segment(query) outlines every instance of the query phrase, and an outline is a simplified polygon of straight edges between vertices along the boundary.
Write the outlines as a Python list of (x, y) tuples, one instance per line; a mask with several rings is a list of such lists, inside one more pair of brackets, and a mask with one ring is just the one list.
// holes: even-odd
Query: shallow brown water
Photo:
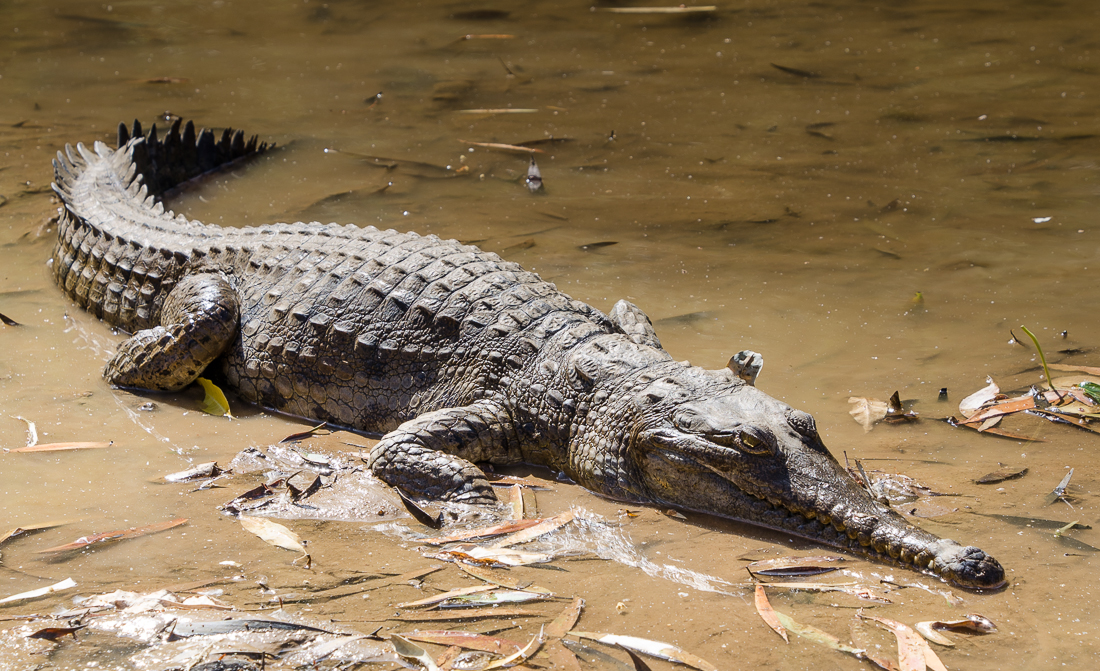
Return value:
[[(272, 444), (301, 425), (245, 407), (233, 423), (199, 413), (196, 393), (150, 398), (111, 390), (98, 371), (120, 337), (71, 306), (53, 284), (45, 265), (53, 243), (50, 158), (65, 143), (111, 140), (118, 120), (176, 114), (210, 126), (243, 128), (285, 146), (247, 168), (182, 195), (171, 206), (209, 223), (245, 224), (306, 219), (370, 224), (471, 241), (535, 270), (573, 296), (606, 310), (624, 296), (648, 312), (672, 355), (715, 369), (743, 347), (765, 354), (761, 389), (814, 414), (830, 449), (962, 497), (938, 498), (924, 528), (988, 550), (1007, 567), (1012, 585), (995, 595), (962, 594), (963, 606), (912, 588), (875, 613), (910, 623), (977, 611), (998, 623), (1001, 632), (938, 650), (949, 668), (1091, 668), (1097, 664), (1093, 552), (990, 515), (1034, 516), (1096, 525), (1097, 436), (1027, 417), (1008, 427), (1047, 441), (1029, 444), (954, 430), (937, 422), (992, 374), (1006, 391), (1040, 381), (1035, 351), (1009, 342), (1022, 323), (1034, 331), (1054, 362), (1100, 366), (1097, 346), (1100, 131), (1095, 102), (1100, 63), (1097, 8), (1088, 2), (736, 3), (699, 17), (635, 16), (593, 11), (589, 3), (184, 3), (0, 2), (0, 311), (25, 326), (0, 328), (0, 441), (5, 448), (25, 444), (24, 416), (36, 423), (41, 441), (112, 440), (108, 450), (0, 457), (0, 529), (57, 519), (71, 524), (3, 545), (0, 597), (74, 577), (80, 594), (159, 587), (225, 574), (221, 561), (238, 561), (247, 579), (226, 590), (240, 604), (261, 602), (254, 583), (262, 576), (287, 593), (345, 571), (401, 573), (426, 565), (411, 543), (356, 523), (300, 522), (293, 528), (311, 540), (318, 573), (307, 579), (285, 551), (264, 546), (215, 509), (241, 487), (194, 492), (151, 482), (196, 461), (227, 461), (244, 446)], [(870, 667), (797, 638), (784, 645), (755, 614), (749, 590), (726, 586), (735, 596), (702, 591), (622, 562), (569, 561), (567, 573), (525, 569), (530, 580), (588, 601), (581, 629), (662, 639), (728, 668)], [(624, 532), (649, 560), (743, 584), (743, 557), (821, 548), (765, 531), (693, 516), (685, 523), (649, 511), (621, 520)], [(853, 596), (774, 593), (774, 607), (857, 644), (893, 649), (887, 635), (848, 626), (859, 603)], [(56, 560), (34, 553), (87, 534), (176, 518), (191, 519), (178, 530)], [(847, 416), (849, 395), (887, 397), (896, 388), (926, 419), (866, 433)], [(287, 606), (328, 618), (375, 621), (417, 591), (403, 586), (348, 603)], [(527, 157), (467, 146), (464, 141), (515, 143), (554, 137), (537, 157), (546, 188), (534, 196), (523, 187)], [(547, 515), (577, 505), (616, 521), (618, 506), (566, 484), (537, 497)], [(859, 580), (937, 583), (914, 573), (855, 561)], [(69, 645), (41, 661), (49, 668), (83, 667), (91, 650)], [(1004, 465), (1030, 468), (1025, 478), (982, 488), (971, 480)], [(1072, 466), (1071, 502), (1044, 507), (1043, 498)], [(363, 155), (460, 168), (457, 178), (411, 162), (387, 172)], [(50, 610), (68, 597), (0, 609), (0, 617)], [(448, 568), (427, 581), (443, 589), (465, 584)], [(504, 17), (462, 18), (473, 8), (504, 10)], [(1082, 542), (1100, 547), (1100, 530), (1072, 532)], [(463, 110), (501, 108), (537, 111), (487, 114)], [(128, 668), (122, 653), (103, 662)], [(524, 641), (538, 628), (520, 621)]]

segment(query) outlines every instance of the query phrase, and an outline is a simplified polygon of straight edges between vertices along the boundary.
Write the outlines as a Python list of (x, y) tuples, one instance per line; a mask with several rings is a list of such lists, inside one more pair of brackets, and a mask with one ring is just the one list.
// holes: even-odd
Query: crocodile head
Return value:
[(1005, 584), (1004, 570), (996, 560), (976, 547), (967, 547), (916, 528), (888, 506), (871, 498), (826, 449), (809, 414), (796, 410), (736, 378), (730, 370), (714, 371), (668, 362), (657, 369), (635, 370), (630, 383), (620, 378), (613, 420), (628, 438), (620, 447), (616, 469), (622, 474), (606, 494), (719, 515), (794, 534), (889, 563), (898, 563), (937, 575), (960, 587), (992, 590)]

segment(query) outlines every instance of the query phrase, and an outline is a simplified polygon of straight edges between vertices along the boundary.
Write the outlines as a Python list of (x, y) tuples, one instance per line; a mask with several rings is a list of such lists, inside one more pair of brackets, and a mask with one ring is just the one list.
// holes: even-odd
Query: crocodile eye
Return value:
[(771, 451), (770, 445), (764, 439), (748, 431), (741, 431), (739, 435), (740, 446), (747, 452), (754, 454), (764, 454)]

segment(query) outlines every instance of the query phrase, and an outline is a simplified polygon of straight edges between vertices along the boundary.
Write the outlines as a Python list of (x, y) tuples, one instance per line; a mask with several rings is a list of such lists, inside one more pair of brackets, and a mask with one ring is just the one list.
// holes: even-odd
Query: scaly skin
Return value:
[(56, 189), (64, 202), (52, 267), (68, 296), (105, 321), (133, 333), (103, 371), (112, 384), (148, 389), (179, 390), (209, 367), (245, 400), (294, 414), (384, 435), (366, 460), (372, 471), (389, 484), (433, 497), (479, 504), (496, 499), (475, 462), (543, 464), (604, 495), (623, 500), (702, 511), (777, 529), (874, 558), (928, 571), (965, 588), (995, 588), (1004, 584), (1003, 568), (983, 551), (925, 533), (867, 495), (824, 448), (811, 418), (754, 388), (762, 359), (751, 351), (737, 354), (726, 370), (710, 371), (671, 361), (642, 310), (621, 300), (608, 316), (567, 296), (522, 267), (470, 246), (429, 236), (349, 226), (296, 223), (237, 229), (209, 226), (164, 212), (154, 197), (187, 179), (266, 149), (226, 130), (221, 141), (177, 122), (164, 139), (120, 127), (120, 149), (68, 150), (55, 161)]

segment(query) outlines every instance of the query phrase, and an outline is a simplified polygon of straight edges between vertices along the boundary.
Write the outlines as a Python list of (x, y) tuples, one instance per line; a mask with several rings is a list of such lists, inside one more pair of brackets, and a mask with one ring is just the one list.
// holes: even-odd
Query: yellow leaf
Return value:
[(209, 380), (201, 377), (196, 380), (203, 388), (205, 392), (205, 396), (202, 409), (205, 413), (217, 416), (225, 416), (232, 419), (233, 417), (230, 411), (228, 401), (222, 390)]

